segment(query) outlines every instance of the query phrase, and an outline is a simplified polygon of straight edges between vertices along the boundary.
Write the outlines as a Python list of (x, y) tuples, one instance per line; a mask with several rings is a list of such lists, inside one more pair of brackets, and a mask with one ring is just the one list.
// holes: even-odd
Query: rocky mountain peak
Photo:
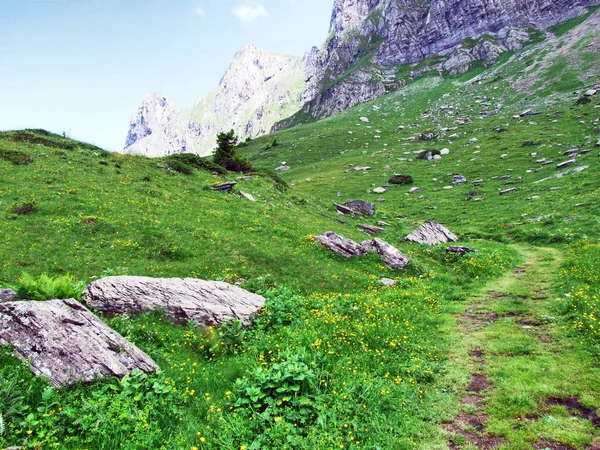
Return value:
[(178, 108), (168, 99), (160, 93), (154, 93), (145, 97), (130, 123), (130, 129), (126, 141), (125, 147), (129, 147), (138, 141), (150, 135), (155, 131), (159, 130), (176, 117), (180, 112)]

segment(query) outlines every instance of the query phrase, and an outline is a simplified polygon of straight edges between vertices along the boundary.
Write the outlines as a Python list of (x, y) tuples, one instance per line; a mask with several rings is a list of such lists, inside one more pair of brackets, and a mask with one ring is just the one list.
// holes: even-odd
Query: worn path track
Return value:
[(456, 316), (462, 337), (453, 356), (469, 375), (468, 385), (464, 389), (459, 412), (451, 422), (443, 424), (449, 448), (506, 449), (600, 449), (600, 419), (597, 414), (600, 403), (600, 370), (578, 344), (567, 336), (567, 330), (553, 315), (550, 308), (553, 294), (551, 290), (561, 262), (561, 252), (552, 248), (518, 247), (524, 258), (523, 265), (488, 286), (481, 295), (472, 298), (466, 311)]

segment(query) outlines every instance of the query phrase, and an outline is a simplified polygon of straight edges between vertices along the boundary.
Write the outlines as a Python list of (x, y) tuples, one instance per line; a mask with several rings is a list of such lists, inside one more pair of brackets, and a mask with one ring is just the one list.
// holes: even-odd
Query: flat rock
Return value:
[(383, 187), (378, 187), (373, 189), (373, 193), (380, 194), (387, 192), (385, 191), (387, 190)]
[(375, 234), (385, 232), (386, 230), (382, 228), (375, 226), (364, 224), (360, 224), (359, 223), (358, 228), (367, 233), (371, 234)]
[(0, 304), (0, 344), (12, 346), (15, 353), (20, 358), (29, 362), (29, 366), (34, 375), (47, 377), (55, 387), (80, 381), (90, 382), (97, 378), (108, 376), (124, 376), (135, 368), (149, 373), (160, 369), (155, 362), (147, 355), (110, 328), (75, 299), (66, 300), (9, 302)]
[(397, 285), (397, 281), (393, 280), (394, 279), (386, 278), (384, 277), (379, 280), (379, 283), (384, 286), (391, 287), (395, 286)]
[(371, 167), (367, 166), (360, 166), (352, 168), (354, 169), (352, 170), (356, 171), (366, 171), (371, 170)]
[(516, 188), (512, 188), (510, 189), (504, 190), (499, 192), (499, 195), (503, 196), (504, 195), (518, 191), (517, 190)]
[(289, 166), (280, 166), (275, 169), (276, 172), (283, 172), (291, 170)]
[(584, 96), (590, 97), (595, 96), (598, 91), (595, 89), (588, 89), (584, 94)]
[(519, 114), (519, 117), (524, 117), (534, 115), (534, 113), (532, 109), (527, 109)]
[(405, 237), (405, 240), (420, 244), (435, 245), (443, 243), (454, 242), (458, 242), (458, 237), (446, 228), (443, 226), (433, 221), (428, 221), (412, 233)]
[(556, 168), (558, 169), (562, 169), (570, 166), (576, 164), (576, 160), (575, 159), (571, 159), (571, 160), (566, 161), (557, 165)]
[(90, 284), (84, 292), (84, 304), (107, 315), (124, 314), (137, 314), (158, 309), (163, 310), (165, 315), (181, 325), (193, 321), (196, 326), (217, 326), (238, 319), (246, 326), (251, 324), (253, 316), (264, 307), (264, 298), (232, 285), (222, 282), (193, 279), (116, 276), (99, 279)]
[(314, 237), (315, 241), (319, 242), (326, 248), (348, 259), (360, 256), (367, 254), (368, 250), (359, 244), (350, 239), (345, 238), (333, 232), (329, 231), (322, 235)]
[(411, 188), (408, 192), (410, 194), (417, 193), (421, 191), (421, 188), (419, 187), (415, 187)]
[(211, 190), (215, 191), (230, 192), (231, 192), (234, 186), (237, 185), (237, 182), (228, 182), (220, 184), (211, 187)]
[(409, 263), (409, 258), (394, 247), (381, 239), (376, 238), (370, 241), (366, 241), (361, 244), (363, 248), (374, 251), (379, 254), (383, 262), (391, 268), (396, 269), (404, 269)]
[(457, 186), (461, 184), (467, 183), (468, 181), (465, 176), (459, 175), (454, 175), (453, 178), (453, 185)]
[(460, 246), (451, 246), (446, 248), (446, 253), (456, 253), (462, 255), (469, 253), (475, 252), (475, 250), (471, 248)]
[(357, 213), (362, 214), (366, 216), (373, 216), (375, 213), (375, 205), (370, 202), (362, 200), (350, 200), (345, 202), (345, 206), (351, 209)]
[(16, 292), (11, 289), (0, 289), (0, 303), (9, 302), (15, 301), (17, 299), (17, 295)]
[(242, 191), (240, 191), (239, 194), (243, 197), (252, 202), (256, 202), (256, 201), (252, 194), (246, 193)]
[(384, 227), (391, 227), (392, 225), (386, 222), (382, 221), (378, 221), (377, 224), (377, 226)]
[(334, 205), (339, 213), (346, 215), (356, 215), (356, 211), (344, 205), (339, 205), (341, 204), (334, 203)]

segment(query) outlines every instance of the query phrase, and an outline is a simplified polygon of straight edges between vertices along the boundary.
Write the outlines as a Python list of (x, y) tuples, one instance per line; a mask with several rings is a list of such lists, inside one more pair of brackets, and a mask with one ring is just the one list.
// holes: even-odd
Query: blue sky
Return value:
[(160, 91), (181, 108), (191, 107), (201, 93), (216, 86), (235, 53), (242, 45), (251, 43), (270, 52), (300, 56), (313, 45), (321, 46), (327, 35), (333, 0), (0, 0), (0, 129), (43, 128), (89, 142), (110, 150), (117, 150), (123, 147), (131, 118), (145, 95)]

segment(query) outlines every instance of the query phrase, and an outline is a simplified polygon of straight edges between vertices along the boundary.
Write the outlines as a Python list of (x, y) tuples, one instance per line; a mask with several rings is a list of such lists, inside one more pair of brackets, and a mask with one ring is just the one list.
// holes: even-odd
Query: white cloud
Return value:
[(206, 15), (206, 14), (203, 8), (199, 6), (194, 9), (195, 14), (196, 14), (201, 17), (205, 17)]
[(246, 2), (238, 5), (233, 8), (232, 12), (240, 21), (248, 23), (258, 19), (269, 15), (264, 5), (263, 4), (253, 1), (250, 2)]

